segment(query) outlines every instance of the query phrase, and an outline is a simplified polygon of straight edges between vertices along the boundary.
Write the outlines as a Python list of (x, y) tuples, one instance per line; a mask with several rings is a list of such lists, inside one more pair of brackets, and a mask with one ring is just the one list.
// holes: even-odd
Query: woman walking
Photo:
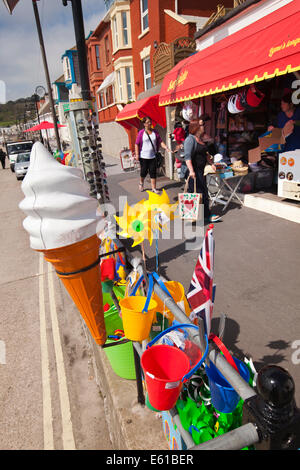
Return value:
[(4, 151), (0, 148), (0, 161), (2, 165), (2, 168), (5, 169), (5, 163), (6, 155)]
[(184, 143), (184, 149), (185, 159), (189, 172), (189, 183), (188, 192), (194, 192), (194, 179), (196, 179), (196, 192), (202, 194), (202, 199), (204, 207), (204, 220), (211, 222), (215, 222), (220, 219), (220, 216), (212, 215), (209, 208), (209, 199), (206, 178), (204, 175), (204, 169), (207, 163), (208, 163), (214, 167), (211, 155), (209, 153), (209, 145), (202, 140), (205, 135), (204, 124), (202, 121), (191, 121), (189, 128), (189, 134)]
[(137, 137), (135, 145), (135, 149), (136, 159), (140, 161), (141, 172), (140, 173), (140, 180), (139, 187), (140, 191), (144, 191), (144, 181), (149, 171), (151, 182), (151, 188), (153, 192), (157, 194), (159, 192), (156, 188), (157, 166), (157, 159), (156, 154), (159, 150), (160, 147), (168, 151), (170, 151), (166, 145), (162, 140), (159, 134), (156, 130), (152, 128), (152, 122), (149, 117), (145, 117), (142, 121), (145, 129), (140, 130)]

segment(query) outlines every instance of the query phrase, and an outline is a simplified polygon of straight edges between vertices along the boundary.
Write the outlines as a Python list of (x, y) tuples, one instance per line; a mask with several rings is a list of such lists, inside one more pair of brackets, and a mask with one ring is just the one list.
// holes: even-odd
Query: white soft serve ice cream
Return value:
[(81, 170), (73, 167), (65, 166), (55, 160), (39, 141), (33, 145), (30, 160), (30, 165), (26, 176), (22, 184), (22, 189), (26, 198), (19, 205), (20, 209), (26, 213), (28, 217), (23, 221), (23, 226), (30, 236), (30, 247), (36, 250), (45, 250), (67, 246), (95, 235), (101, 218), (97, 213), (98, 204), (97, 200), (89, 196), (89, 185), (83, 178), (83, 174)]

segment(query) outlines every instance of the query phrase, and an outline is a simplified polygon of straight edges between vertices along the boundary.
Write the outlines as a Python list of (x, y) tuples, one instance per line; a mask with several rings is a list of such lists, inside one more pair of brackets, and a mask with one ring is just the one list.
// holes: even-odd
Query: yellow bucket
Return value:
[(120, 300), (119, 303), (121, 311), (124, 331), (125, 337), (130, 340), (139, 342), (147, 339), (150, 333), (154, 315), (157, 310), (157, 302), (151, 298), (147, 312), (143, 312), (147, 298), (143, 296), (130, 296)]
[[(167, 281), (163, 283), (171, 296), (176, 303), (183, 301), (184, 305), (184, 310), (187, 316), (191, 315), (190, 314), (190, 308), (187, 300), (185, 294), (184, 288), (182, 284), (176, 281)], [(171, 324), (174, 319), (174, 315), (170, 311), (170, 310), (166, 308), (163, 301), (154, 293), (152, 298), (157, 302), (157, 311), (165, 314)]]

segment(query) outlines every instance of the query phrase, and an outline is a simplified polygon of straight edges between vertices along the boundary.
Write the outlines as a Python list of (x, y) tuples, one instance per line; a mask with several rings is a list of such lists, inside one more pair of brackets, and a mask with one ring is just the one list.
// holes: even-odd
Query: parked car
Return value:
[(30, 152), (25, 152), (27, 153), (21, 153), (17, 155), (15, 164), (14, 169), (16, 176), (17, 180), (23, 179), (25, 176), (28, 170), (30, 159)]
[(17, 157), (17, 155), (20, 154), (30, 152), (32, 148), (34, 142), (31, 140), (27, 140), (29, 141), (19, 141), (7, 142), (6, 145), (7, 155), (9, 159), (10, 163), (10, 168), (13, 173), (14, 171), (15, 164)]

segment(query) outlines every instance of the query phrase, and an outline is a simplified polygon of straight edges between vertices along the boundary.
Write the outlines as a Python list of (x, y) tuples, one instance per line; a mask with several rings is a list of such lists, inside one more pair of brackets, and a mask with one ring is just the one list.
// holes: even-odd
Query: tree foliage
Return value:
[(14, 101), (11, 100), (4, 104), (0, 104), (0, 127), (7, 127), (14, 124), (19, 123), (25, 123), (36, 118), (36, 111), (35, 98), (38, 99), (37, 95), (33, 95), (30, 97), (24, 98), (20, 98)]

